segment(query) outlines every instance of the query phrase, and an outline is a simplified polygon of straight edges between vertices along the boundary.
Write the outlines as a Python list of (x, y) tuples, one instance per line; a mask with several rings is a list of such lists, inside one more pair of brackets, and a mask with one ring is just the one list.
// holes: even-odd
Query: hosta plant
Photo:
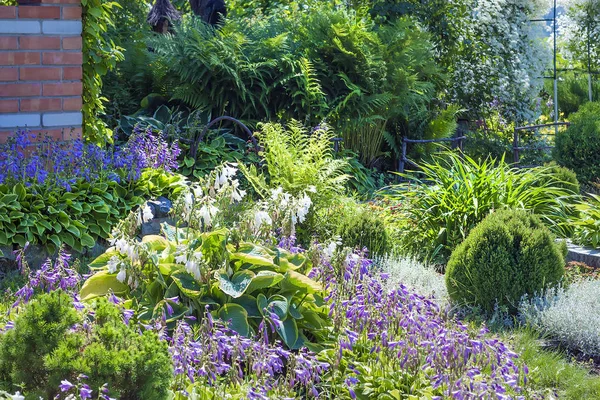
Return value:
[(588, 246), (596, 248), (600, 248), (600, 196), (594, 194), (590, 194), (582, 201), (576, 205), (576, 209), (579, 211), (579, 215), (571, 219), (571, 223), (574, 227), (573, 241), (579, 245)]
[(248, 242), (233, 242), (229, 231), (224, 229), (201, 233), (190, 228), (170, 228), (164, 225), (163, 236), (145, 236), (141, 242), (123, 239), (117, 240), (114, 246), (89, 265), (96, 271), (83, 285), (80, 295), (84, 301), (112, 292), (130, 299), (138, 308), (140, 320), (164, 317), (168, 325), (186, 316), (193, 316), (198, 319), (202, 318), (207, 307), (215, 317), (230, 322), (230, 328), (245, 336), (250, 336), (257, 331), (263, 320), (273, 325), (278, 335), (289, 348), (298, 348), (308, 341), (314, 340), (319, 330), (326, 325), (323, 304), (323, 287), (305, 275), (312, 267), (306, 256), (275, 247), (267, 247)]

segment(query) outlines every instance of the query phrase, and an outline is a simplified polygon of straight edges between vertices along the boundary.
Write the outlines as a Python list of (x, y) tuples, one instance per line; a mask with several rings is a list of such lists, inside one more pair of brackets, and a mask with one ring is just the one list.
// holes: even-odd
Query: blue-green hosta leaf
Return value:
[(111, 291), (116, 294), (121, 294), (126, 293), (129, 289), (127, 285), (117, 280), (117, 274), (110, 274), (106, 271), (102, 271), (93, 275), (85, 281), (80, 291), (80, 299), (83, 301), (87, 301), (97, 297), (103, 296), (109, 294)]
[(241, 306), (245, 309), (248, 315), (248, 318), (262, 318), (262, 315), (259, 310), (256, 297), (245, 294), (237, 298), (233, 299), (232, 302)]
[(248, 315), (245, 309), (241, 305), (232, 303), (228, 303), (219, 309), (218, 313), (218, 317), (225, 322), (228, 323), (229, 328), (244, 336), (250, 336), (250, 327), (248, 321)]
[(275, 266), (274, 261), (274, 257), (266, 248), (256, 245), (252, 243), (241, 243), (236, 251), (231, 254), (230, 259), (232, 261), (239, 261), (243, 263), (248, 263), (254, 266)]
[(200, 284), (195, 280), (193, 276), (186, 272), (182, 271), (171, 274), (171, 277), (182, 293), (186, 296), (192, 299), (198, 298), (206, 293), (205, 292)]
[(257, 306), (259, 310), (260, 313), (263, 314), (263, 310), (267, 308), (268, 302), (267, 298), (266, 297), (263, 293), (259, 293), (256, 298), (257, 300)]
[(283, 275), (274, 271), (264, 270), (265, 271), (260, 271), (255, 275), (247, 289), (247, 293), (251, 293), (257, 290), (272, 287), (277, 284), (284, 279)]
[(243, 270), (236, 273), (229, 278), (227, 274), (223, 272), (219, 274), (218, 278), (219, 282), (219, 288), (225, 293), (232, 297), (237, 298), (244, 294), (244, 293), (252, 281), (254, 277), (254, 273), (249, 270)]
[(298, 308), (294, 303), (291, 303), (288, 310), (289, 314), (295, 319), (299, 320), (303, 318), (303, 316), (299, 309)]
[(294, 319), (291, 318), (284, 321), (275, 321), (275, 328), (277, 332), (285, 344), (292, 350), (298, 340), (299, 334), (297, 325)]
[(283, 296), (279, 295), (274, 295), (269, 298), (268, 302), (267, 309), (268, 310), (274, 313), (278, 316), (280, 320), (286, 319), (288, 312), (288, 303), (287, 299)]

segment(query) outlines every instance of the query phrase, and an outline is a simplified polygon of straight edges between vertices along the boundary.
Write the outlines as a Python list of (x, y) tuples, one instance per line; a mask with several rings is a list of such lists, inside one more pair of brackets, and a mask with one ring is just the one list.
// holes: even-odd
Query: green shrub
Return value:
[(549, 175), (545, 175), (539, 179), (538, 184), (544, 185), (551, 180), (553, 181), (553, 186), (564, 189), (574, 194), (580, 194), (580, 186), (576, 173), (566, 167), (562, 167), (554, 162), (552, 162), (545, 165), (548, 169)]
[(553, 153), (554, 157), (559, 164), (572, 170), (575, 172), (580, 182), (588, 183), (600, 178), (600, 159), (597, 154), (600, 154), (600, 103), (587, 103), (580, 108), (579, 111), (571, 115), (571, 125), (566, 131), (559, 133), (556, 137), (556, 146)]
[(555, 243), (553, 236), (537, 217), (525, 211), (515, 210), (503, 210), (494, 212), (483, 220), (455, 250), (449, 260), (446, 271), (446, 282), (450, 298), (458, 303), (479, 306), (487, 312), (493, 311), (495, 306), (506, 307), (511, 311), (515, 311), (523, 295), (534, 295), (549, 285), (557, 283), (563, 276), (565, 263), (563, 254), (564, 250), (559, 244)]
[(74, 324), (83, 322), (74, 307), (72, 297), (60, 291), (42, 295), (26, 305), (17, 316), (14, 327), (0, 337), (0, 376), (2, 388), (11, 391), (18, 387), (27, 395), (27, 399), (45, 398), (50, 399), (57, 395), (61, 379), (75, 382), (79, 374), (88, 375), (85, 381), (95, 392), (107, 382), (110, 395), (125, 400), (148, 399), (160, 400), (168, 397), (167, 389), (172, 376), (171, 365), (166, 342), (159, 340), (157, 334), (149, 331), (140, 334), (137, 327), (124, 324), (120, 308), (102, 299), (95, 304), (92, 321), (88, 322), (89, 330), (73, 329)]
[(361, 249), (365, 247), (368, 249), (371, 256), (387, 254), (390, 250), (391, 245), (389, 236), (384, 221), (375, 213), (369, 209), (364, 209), (355, 214), (351, 215), (344, 219), (338, 229), (338, 233), (344, 246)]
[(589, 194), (587, 197), (575, 206), (579, 213), (571, 218), (570, 222), (574, 228), (572, 239), (574, 243), (583, 246), (588, 246), (596, 248), (600, 247), (600, 195)]
[(46, 366), (46, 357), (54, 351), (65, 338), (67, 331), (76, 323), (82, 320), (73, 307), (71, 296), (61, 292), (54, 292), (50, 294), (43, 295), (27, 304), (19, 314), (14, 323), (14, 328), (10, 329), (0, 336), (0, 384), (4, 390), (13, 391), (19, 388), (30, 395), (29, 399), (36, 399), (40, 396), (49, 399), (53, 398), (57, 393), (60, 380), (65, 378)]
[(568, 228), (565, 222), (572, 211), (567, 197), (573, 193), (560, 187), (559, 183), (548, 167), (541, 167), (533, 169), (523, 169), (512, 168), (502, 160), (487, 159), (479, 162), (468, 156), (452, 152), (447, 152), (435, 156), (432, 162), (420, 164), (421, 171), (407, 174), (411, 181), (394, 186), (387, 196), (400, 201), (402, 206), (399, 210), (408, 225), (401, 233), (401, 248), (406, 252), (421, 259), (444, 264), (453, 250), (465, 239), (471, 230), (493, 210), (505, 208), (517, 208), (527, 210), (536, 214), (554, 231), (563, 235)]

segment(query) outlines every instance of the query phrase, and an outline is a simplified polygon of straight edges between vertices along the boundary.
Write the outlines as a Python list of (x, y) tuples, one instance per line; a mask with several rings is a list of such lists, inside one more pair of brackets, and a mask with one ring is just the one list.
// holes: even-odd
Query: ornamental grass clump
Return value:
[(558, 283), (564, 274), (564, 246), (555, 242), (554, 237), (536, 216), (525, 211), (513, 210), (499, 210), (486, 217), (453, 252), (446, 269), (446, 284), (451, 299), (459, 304), (479, 306), (486, 312), (492, 312), (496, 306), (505, 307), (512, 312), (516, 311), (519, 302), (524, 295), (532, 295), (551, 285)]
[(535, 214), (557, 234), (566, 235), (570, 229), (566, 221), (573, 211), (570, 205), (573, 194), (571, 190), (564, 189), (562, 179), (554, 174), (552, 167), (542, 167), (531, 169), (516, 169), (505, 163), (503, 159), (497, 160), (489, 158), (480, 162), (464, 154), (448, 151), (434, 156), (433, 161), (422, 163), (418, 172), (411, 172), (405, 176), (409, 181), (392, 187), (390, 192), (386, 196), (400, 201), (403, 205), (400, 212), (408, 225), (400, 239), (403, 251), (422, 260), (443, 264), (447, 262), (453, 250), (468, 236), (470, 231), (491, 212), (496, 209), (513, 208), (526, 210)]

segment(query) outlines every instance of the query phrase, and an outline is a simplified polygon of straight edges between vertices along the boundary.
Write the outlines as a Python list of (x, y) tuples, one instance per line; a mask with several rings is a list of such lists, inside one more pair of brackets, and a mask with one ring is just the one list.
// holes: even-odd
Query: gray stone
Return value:
[(578, 246), (574, 244), (567, 240), (567, 246), (568, 252), (567, 257), (567, 261), (575, 261), (584, 263), (589, 266), (596, 268), (600, 268), (600, 249), (596, 249)]
[(0, 114), (0, 128), (25, 127), (36, 127), (40, 125), (41, 114), (37, 113), (38, 114)]
[(28, 265), (32, 269), (39, 269), (41, 266), (48, 258), (54, 256), (48, 252), (43, 246), (35, 244), (30, 244), (25, 251), (25, 259)]
[(42, 21), (42, 33), (47, 34), (73, 35), (78, 35), (82, 33), (82, 21)]
[(103, 254), (107, 250), (109, 246), (107, 242), (101, 241), (103, 242), (96, 242), (96, 244), (91, 248), (86, 248), (85, 252), (85, 256), (90, 258), (92, 260)]
[(15, 260), (15, 255), (13, 252), (12, 246), (0, 246), (0, 257), (10, 260)]
[(152, 200), (147, 202), (151, 209), (153, 214), (154, 218), (167, 218), (172, 208), (172, 202), (167, 198), (160, 196), (156, 200)]
[(161, 224), (164, 222), (171, 225), (175, 225), (175, 220), (171, 218), (166, 217), (164, 218), (156, 218), (152, 220), (141, 225), (141, 236), (154, 235), (159, 235), (161, 232)]
[(12, 20), (0, 20), (0, 34), (37, 34), (41, 33), (41, 26), (39, 21)]
[(43, 115), (42, 120), (44, 127), (60, 126), (80, 126), (82, 123), (82, 112), (69, 112), (67, 113), (47, 113)]

